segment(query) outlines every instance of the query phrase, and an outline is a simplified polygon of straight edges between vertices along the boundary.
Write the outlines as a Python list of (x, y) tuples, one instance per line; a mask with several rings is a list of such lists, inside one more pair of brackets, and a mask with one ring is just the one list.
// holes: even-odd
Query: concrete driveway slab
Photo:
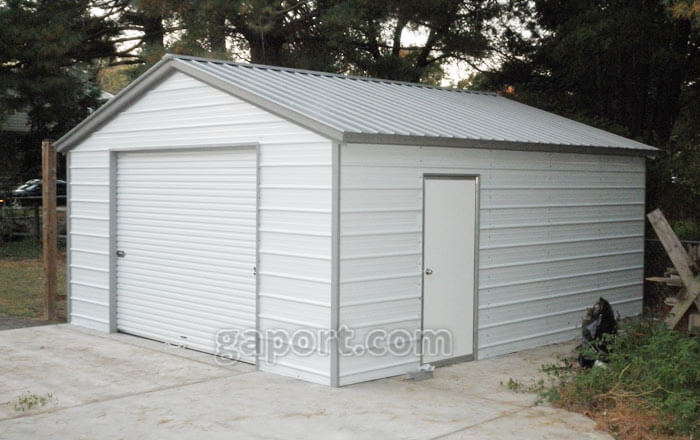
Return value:
[[(430, 438), (491, 419), (495, 415), (504, 416), (522, 409), (454, 392), (447, 395), (437, 395), (428, 387), (403, 384), (398, 381), (379, 381), (373, 386), (334, 389), (261, 373), (243, 375), (217, 379), (153, 393), (149, 393), (72, 408), (56, 413), (38, 415), (30, 420), (19, 419), (6, 428), (5, 435), (16, 438), (29, 436), (48, 437), (68, 437), (78, 432), (86, 438), (137, 438), (141, 439), (192, 438), (205, 434), (207, 438), (231, 438), (232, 433), (245, 433), (266, 438), (286, 439), (293, 438), (338, 438), (343, 439), (378, 438)], [(0, 422), (0, 437), (4, 427)], [(133, 422), (124, 424), (125, 419)]]
[(251, 366), (239, 365), (224, 369), (213, 362), (213, 357), (179, 349), (173, 350), (156, 343), (124, 335), (99, 336), (71, 328), (51, 326), (34, 329), (14, 330), (0, 333), (0, 350), (11, 355), (0, 359), (2, 401), (12, 397), (18, 390), (53, 391), (60, 401), (57, 405), (19, 414), (4, 407), (4, 419), (0, 421), (0, 438), (155, 439), (304, 438), (317, 439), (406, 439), (461, 438), (497, 439), (504, 438), (610, 439), (605, 434), (595, 431), (593, 422), (583, 416), (556, 409), (532, 406), (536, 396), (509, 392), (500, 383), (513, 376), (526, 381), (539, 375), (537, 366), (571, 350), (571, 344), (549, 347), (491, 360), (454, 365), (436, 370), (434, 379), (416, 382), (400, 377), (381, 380), (335, 389), (256, 371)]
[(536, 407), (522, 410), (505, 417), (499, 417), (481, 424), (475, 425), (442, 437), (447, 440), (515, 439), (522, 440), (607, 440), (611, 438), (609, 435), (595, 430), (595, 422), (582, 415), (548, 407)]
[(505, 385), (511, 379), (527, 385), (536, 383), (539, 379), (545, 379), (545, 375), (540, 371), (542, 365), (556, 362), (563, 357), (571, 353), (576, 344), (570, 343), (564, 343), (524, 351), (500, 357), (472, 362), (460, 363), (441, 368), (435, 370), (434, 377), (429, 383), (430, 388), (446, 390), (459, 389), (461, 392), (499, 402), (531, 406), (537, 398), (530, 393), (517, 393), (510, 390)]
[[(50, 393), (53, 397), (48, 409), (56, 409), (195, 382), (207, 379), (254, 371), (254, 367), (246, 364), (239, 364), (231, 368), (222, 368), (213, 362), (214, 357), (126, 335), (100, 337), (90, 331), (80, 331), (64, 324), (2, 331), (0, 337), (0, 420), (24, 415), (13, 408), (13, 402), (23, 393), (45, 396)], [(188, 357), (181, 357), (177, 353), (182, 353)]]

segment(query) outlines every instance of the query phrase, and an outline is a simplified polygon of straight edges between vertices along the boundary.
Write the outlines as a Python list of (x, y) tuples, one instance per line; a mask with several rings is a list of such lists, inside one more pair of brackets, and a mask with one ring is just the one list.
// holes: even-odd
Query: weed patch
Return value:
[(581, 369), (570, 361), (560, 364), (543, 366), (550, 379), (550, 383), (539, 391), (541, 397), (557, 406), (584, 413), (591, 416), (612, 433), (623, 439), (652, 438), (671, 438), (682, 436), (700, 437), (700, 338), (692, 337), (666, 328), (658, 322), (648, 319), (638, 319), (623, 323), (617, 336), (612, 336), (606, 341), (612, 348), (607, 366)]
[(14, 410), (23, 412), (28, 411), (34, 408), (41, 407), (45, 406), (50, 403), (57, 403), (57, 399), (55, 398), (53, 393), (48, 393), (45, 395), (39, 395), (34, 393), (26, 392), (18, 396), (13, 403)]
[(516, 393), (542, 393), (545, 389), (545, 382), (543, 379), (537, 380), (533, 380), (529, 382), (524, 382), (513, 378), (509, 378), (508, 382), (501, 382), (501, 385)]

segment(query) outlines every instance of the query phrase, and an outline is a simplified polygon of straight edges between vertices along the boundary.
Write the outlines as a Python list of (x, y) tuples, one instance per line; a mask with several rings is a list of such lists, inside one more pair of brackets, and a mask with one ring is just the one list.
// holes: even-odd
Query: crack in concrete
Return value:
[(518, 410), (490, 418), (464, 427), (456, 430), (433, 437), (429, 440), (434, 440), (443, 439), (460, 432), (466, 431), (471, 429), (503, 418), (507, 418), (532, 408), (535, 406), (529, 406), (527, 407), (522, 407)]

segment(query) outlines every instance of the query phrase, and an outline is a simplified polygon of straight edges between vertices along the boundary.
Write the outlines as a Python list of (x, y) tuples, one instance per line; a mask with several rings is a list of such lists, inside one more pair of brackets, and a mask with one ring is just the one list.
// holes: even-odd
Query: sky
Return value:
[[(441, 82), (441, 86), (455, 86), (462, 80), (468, 79), (473, 74), (477, 71), (474, 69), (465, 62), (461, 61), (453, 61), (442, 65), (446, 75)], [(422, 46), (426, 42), (428, 35), (428, 29), (423, 29), (413, 30), (406, 28), (402, 31), (401, 40), (403, 46)]]

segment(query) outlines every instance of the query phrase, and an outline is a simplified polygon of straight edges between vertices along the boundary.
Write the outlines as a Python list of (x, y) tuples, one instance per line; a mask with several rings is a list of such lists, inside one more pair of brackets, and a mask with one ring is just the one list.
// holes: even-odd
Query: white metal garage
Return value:
[[(582, 311), (602, 295), (624, 316), (641, 312), (643, 259), (645, 157), (656, 149), (492, 94), (264, 66), (256, 66), (170, 55), (56, 143), (69, 157), (69, 267), (70, 323), (104, 331), (123, 331), (218, 354), (218, 330), (257, 330), (257, 352), (242, 356), (263, 370), (336, 386), (404, 373), (423, 364), (484, 358), (572, 338), (578, 332)], [(427, 331), (444, 330), (450, 332), (450, 353), (430, 353), (425, 346)]]

